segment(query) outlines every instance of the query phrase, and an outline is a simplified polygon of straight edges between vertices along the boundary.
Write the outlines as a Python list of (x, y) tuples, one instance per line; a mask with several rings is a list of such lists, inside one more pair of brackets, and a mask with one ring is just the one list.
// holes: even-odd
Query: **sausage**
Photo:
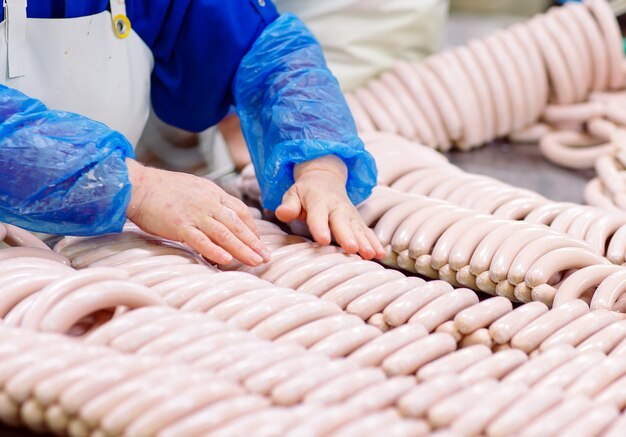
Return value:
[(401, 419), (397, 411), (393, 409), (385, 409), (387, 410), (377, 411), (364, 417), (352, 421), (333, 432), (332, 436), (339, 437), (344, 437), (360, 435), (372, 435), (371, 433), (376, 431), (376, 429), (385, 429), (400, 421)]
[(614, 357), (610, 356), (605, 359), (594, 368), (586, 371), (579, 380), (570, 385), (567, 389), (568, 394), (582, 394), (591, 397), (598, 393), (617, 379), (626, 374), (626, 364), (621, 357)]
[(608, 425), (620, 416), (620, 412), (615, 406), (605, 404), (603, 405), (596, 405), (581, 414), (562, 429), (564, 435), (578, 436), (601, 435)]
[(351, 327), (363, 326), (363, 322), (359, 317), (343, 314), (327, 317), (310, 322), (290, 331), (275, 339), (276, 342), (295, 342), (307, 348), (314, 344), (343, 329)]
[(512, 346), (526, 352), (530, 352), (540, 345), (542, 341), (562, 327), (588, 312), (588, 308), (587, 304), (580, 300), (575, 300), (554, 309), (540, 316), (516, 333), (511, 339)]
[(409, 320), (409, 323), (421, 323), (430, 333), (439, 325), (448, 320), (452, 320), (458, 312), (466, 308), (478, 303), (478, 297), (472, 290), (460, 288), (445, 294), (427, 304), (413, 315)]
[(526, 284), (531, 288), (541, 284), (548, 283), (549, 279), (555, 274), (568, 269), (581, 268), (597, 264), (609, 264), (608, 260), (590, 251), (583, 251), (575, 247), (560, 247), (546, 254), (539, 259), (531, 266), (526, 275), (525, 280)]
[(206, 289), (202, 292), (197, 294), (182, 305), (181, 310), (193, 312), (206, 312), (215, 306), (230, 298), (255, 289), (266, 288), (268, 284), (253, 277), (247, 279), (235, 281), (231, 281)]
[(430, 281), (423, 286), (416, 290), (409, 291), (396, 299), (384, 309), (383, 313), (385, 317), (385, 321), (391, 326), (399, 326), (405, 323), (416, 313), (422, 308), (429, 303), (444, 295), (453, 291), (453, 287), (442, 281)]
[(443, 323), (438, 326), (435, 330), (435, 332), (441, 332), (446, 333), (450, 335), (454, 338), (457, 343), (461, 341), (463, 339), (463, 335), (455, 328), (454, 324), (455, 323), (451, 320), (448, 321)]
[(305, 396), (305, 402), (309, 402), (329, 404), (341, 402), (358, 392), (366, 388), (385, 380), (385, 374), (380, 368), (362, 368), (335, 378), (320, 386), (316, 389)]
[(375, 288), (365, 293), (348, 304), (346, 308), (346, 312), (357, 315), (365, 320), (374, 314), (381, 311), (394, 300), (408, 291), (418, 289), (426, 282), (419, 278), (411, 277), (394, 280), (390, 281)]
[(447, 427), (465, 411), (481, 400), (487, 394), (493, 391), (498, 385), (498, 381), (491, 379), (487, 379), (468, 386), (462, 390), (438, 402), (429, 409), (427, 417), (429, 422), (433, 428)]
[(406, 138), (412, 139), (416, 139), (416, 130), (405, 112), (384, 82), (375, 79), (368, 82), (367, 87), (371, 92), (381, 102), (383, 107), (388, 111), (391, 116), (397, 123), (399, 134)]
[(408, 417), (422, 417), (430, 407), (440, 400), (460, 390), (463, 386), (457, 374), (443, 374), (417, 386), (399, 399), (398, 403), (398, 407), (401, 413)]
[(598, 351), (591, 351), (589, 352), (581, 353), (570, 361), (556, 368), (538, 381), (537, 386), (562, 388), (566, 387), (579, 378), (584, 372), (602, 362), (607, 356)]
[(363, 412), (355, 407), (344, 405), (335, 405), (330, 407), (318, 410), (304, 417), (292, 425), (284, 435), (286, 437), (299, 437), (305, 435), (327, 435), (347, 423), (363, 416)]
[(418, 324), (406, 324), (392, 330), (368, 342), (349, 354), (347, 360), (358, 364), (361, 366), (379, 366), (387, 356), (410, 343), (426, 336), (427, 334), (426, 330)]
[(217, 372), (232, 363), (245, 359), (261, 348), (266, 349), (270, 354), (274, 344), (262, 341), (249, 341), (238, 344), (230, 344), (219, 347), (212, 353), (193, 362), (194, 366), (205, 371)]
[(302, 265), (296, 266), (273, 282), (276, 286), (296, 289), (306, 282), (310, 279), (334, 266), (341, 265), (353, 265), (355, 261), (360, 259), (357, 257), (343, 253), (329, 253), (331, 254), (321, 255), (315, 258), (315, 262), (302, 263)]
[(464, 370), (460, 375), (461, 381), (467, 384), (490, 378), (495, 378), (500, 379), (524, 363), (528, 360), (528, 356), (520, 350), (514, 349), (508, 349), (493, 354), (473, 364)]
[(272, 354), (268, 354), (265, 350), (261, 350), (240, 361), (231, 364), (221, 369), (219, 375), (234, 381), (240, 382), (257, 373), (259, 373), (273, 364), (304, 354), (305, 350), (298, 345), (287, 343), (285, 344), (278, 344), (272, 349)]
[(271, 365), (260, 372), (251, 375), (245, 379), (244, 386), (249, 390), (257, 394), (267, 395), (279, 384), (291, 377), (298, 372), (302, 372), (309, 368), (325, 365), (329, 362), (328, 358), (318, 354), (308, 354), (299, 355)]
[(296, 288), (296, 291), (303, 293), (312, 294), (316, 296), (320, 296), (328, 292), (331, 288), (335, 287), (351, 278), (356, 277), (364, 273), (383, 269), (382, 265), (369, 261), (358, 261), (349, 263), (349, 267), (343, 264), (332, 267), (312, 277)]
[(488, 329), (484, 328), (479, 328), (473, 332), (463, 337), (460, 342), (460, 347), (465, 348), (474, 345), (483, 345), (491, 349), (493, 345), (493, 341), (489, 334)]
[(350, 303), (360, 296), (374, 289), (395, 279), (405, 279), (404, 275), (396, 271), (384, 269), (365, 273), (340, 284), (327, 292), (321, 297), (324, 300), (332, 302), (339, 306), (341, 309), (345, 309)]
[(614, 313), (606, 310), (591, 311), (568, 324), (553, 334), (541, 343), (540, 349), (544, 350), (564, 344), (570, 344), (573, 346), (577, 346), (590, 336), (594, 334), (603, 328), (617, 321), (621, 318)]
[(392, 377), (371, 386), (360, 391), (346, 400), (346, 404), (356, 406), (366, 411), (375, 411), (394, 406), (399, 398), (416, 386), (414, 378), (410, 377)]
[(540, 302), (532, 302), (517, 308), (495, 321), (489, 328), (490, 335), (496, 343), (501, 344), (508, 343), (512, 338), (516, 334), (527, 325), (542, 315), (548, 312), (547, 306)]
[(489, 267), (489, 274), (492, 281), (497, 282), (503, 281), (507, 278), (509, 270), (517, 254), (528, 244), (536, 239), (546, 235), (545, 228), (537, 226), (529, 226), (510, 235), (495, 252)]
[(507, 410), (490, 424), (487, 428), (487, 435), (491, 437), (504, 436), (516, 434), (522, 430), (525, 425), (557, 403), (561, 398), (562, 393), (552, 388), (546, 388), (542, 389), (534, 388), (515, 403), (514, 407)]
[(342, 357), (351, 353), (363, 345), (382, 335), (381, 330), (369, 325), (361, 325), (352, 327), (345, 328), (321, 340), (310, 347), (310, 351), (320, 353), (330, 357)]
[(269, 339), (274, 339), (284, 334), (289, 331), (312, 321), (335, 315), (341, 312), (341, 309), (333, 303), (321, 300), (315, 300), (297, 304), (271, 315), (252, 328), (251, 332), (259, 337)]
[(218, 304), (205, 313), (218, 320), (226, 320), (243, 308), (258, 301), (259, 300), (282, 294), (286, 291), (275, 287), (270, 287), (258, 289), (250, 290), (242, 293)]
[(458, 374), (461, 370), (466, 368), (477, 362), (482, 360), (492, 354), (491, 350), (487, 347), (483, 345), (473, 345), (453, 352), (429, 363), (420, 368), (417, 373), (418, 380), (423, 381), (428, 381), (433, 379), (440, 375), (451, 373)]
[(584, 352), (594, 350), (599, 350), (607, 354), (615, 349), (618, 344), (620, 344), (626, 336), (626, 321), (620, 319), (620, 321), (612, 323), (608, 325), (589, 337), (577, 346), (577, 348), (580, 352)]
[(457, 432), (461, 435), (480, 435), (491, 421), (501, 412), (506, 409), (514, 402), (523, 396), (529, 390), (526, 385), (519, 383), (500, 383), (487, 393), (484, 394), (480, 400), (456, 416), (450, 427), (452, 431)]
[(413, 342), (397, 350), (384, 359), (382, 363), (382, 367), (388, 375), (407, 375), (415, 372), (422, 366), (456, 349), (456, 342), (452, 336), (444, 333), (434, 333)]
[(570, 423), (582, 414), (590, 407), (590, 403), (589, 399), (583, 396), (573, 396), (575, 397), (565, 398), (561, 403), (545, 413), (541, 415), (533, 421), (520, 433), (520, 436), (552, 435), (556, 435)]
[(567, 344), (563, 344), (549, 349), (521, 365), (503, 378), (503, 382), (522, 382), (529, 386), (532, 386), (547, 374), (561, 365), (572, 359), (577, 355), (575, 349), (571, 346)]
[(604, 43), (608, 49), (609, 69), (609, 82), (608, 84), (611, 89), (620, 89), (624, 87), (622, 52), (622, 44), (621, 34), (615, 20), (611, 10), (605, 3), (597, 0), (587, 0), (585, 4), (599, 24), (599, 28), (601, 29)]
[(293, 405), (301, 401), (307, 394), (315, 389), (320, 385), (337, 377), (353, 371), (359, 367), (354, 364), (343, 360), (341, 361), (331, 361), (327, 365), (320, 368), (312, 368), (302, 372), (288, 379), (274, 387), (271, 393), (272, 400), (279, 405)]
[(458, 271), (463, 268), (469, 266), (472, 258), (477, 249), (482, 243), (486, 236), (496, 228), (503, 226), (506, 222), (501, 220), (497, 221), (484, 220), (485, 215), (475, 216), (476, 223), (472, 228), (472, 232), (469, 232), (459, 238), (450, 253), (449, 258), (449, 265), (453, 270)]
[(468, 334), (480, 328), (487, 327), (496, 320), (513, 310), (510, 300), (500, 297), (495, 297), (483, 301), (475, 305), (465, 309), (458, 313), (454, 318), (455, 327), (463, 334)]
[(290, 292), (267, 298), (259, 301), (244, 308), (228, 319), (228, 324), (234, 327), (249, 330), (263, 321), (286, 308), (294, 307), (294, 305), (306, 302), (314, 302), (315, 298), (310, 295)]

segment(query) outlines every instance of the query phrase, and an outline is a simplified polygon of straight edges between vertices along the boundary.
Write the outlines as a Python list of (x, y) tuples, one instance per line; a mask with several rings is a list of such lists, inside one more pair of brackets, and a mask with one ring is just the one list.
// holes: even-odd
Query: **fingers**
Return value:
[(361, 222), (363, 231), (364, 234), (370, 243), (375, 252), (375, 258), (381, 259), (385, 256), (385, 252), (384, 248), (375, 234), (374, 231), (365, 225), (365, 223)]
[[(335, 239), (340, 246), (348, 253), (356, 253), (359, 251), (362, 241), (357, 242), (357, 239), (349, 216), (339, 209), (337, 209), (332, 211), (329, 217), (330, 228)], [(365, 241), (368, 247), (370, 242)]]
[(302, 214), (302, 207), (300, 198), (298, 195), (294, 185), (287, 191), (283, 197), (283, 201), (281, 205), (277, 208), (275, 214), (278, 219), (284, 222), (289, 222), (299, 218)]
[(257, 227), (255, 222), (249, 211), (248, 207), (243, 202), (236, 198), (231, 196), (229, 196), (222, 199), (222, 204), (227, 207), (234, 211), (247, 227), (258, 237), (260, 234)]
[(328, 245), (331, 241), (331, 233), (329, 225), (329, 213), (327, 205), (322, 202), (310, 207), (307, 211), (307, 224), (312, 235), (315, 241), (323, 245)]
[(231, 262), (233, 258), (228, 252), (212, 242), (205, 234), (196, 228), (191, 226), (187, 226), (181, 230), (181, 240), (186, 244), (198, 252), (207, 259), (218, 264), (227, 264)]
[[(221, 224), (239, 241), (256, 253), (260, 258), (260, 262), (269, 261), (270, 257), (270, 253), (265, 247), (258, 236), (243, 221), (240, 214), (227, 207), (224, 207), (213, 214), (213, 219)], [(215, 241), (220, 242), (216, 237), (220, 237), (228, 241), (233, 239), (222, 234), (227, 231), (213, 225), (212, 227), (217, 234), (211, 236)], [(251, 262), (256, 262), (256, 257), (249, 258)], [(247, 208), (245, 213), (249, 215)]]
[(257, 253), (249, 246), (241, 240), (223, 223), (213, 218), (207, 218), (199, 223), (199, 229), (207, 235), (212, 241), (220, 246), (238, 260), (243, 263), (252, 266), (256, 266), (260, 264), (264, 261), (263, 257)]

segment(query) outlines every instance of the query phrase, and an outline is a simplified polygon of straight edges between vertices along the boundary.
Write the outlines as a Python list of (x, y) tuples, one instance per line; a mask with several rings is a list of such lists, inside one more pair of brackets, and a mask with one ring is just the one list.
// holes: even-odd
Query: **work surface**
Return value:
[(594, 170), (576, 171), (559, 167), (550, 163), (543, 158), (536, 144), (509, 144), (505, 142), (491, 144), (471, 152), (450, 152), (449, 157), (451, 162), (467, 172), (489, 176), (515, 186), (532, 190), (539, 193), (552, 200), (580, 203), (584, 203), (583, 198), (584, 188), (588, 180), (594, 176)]

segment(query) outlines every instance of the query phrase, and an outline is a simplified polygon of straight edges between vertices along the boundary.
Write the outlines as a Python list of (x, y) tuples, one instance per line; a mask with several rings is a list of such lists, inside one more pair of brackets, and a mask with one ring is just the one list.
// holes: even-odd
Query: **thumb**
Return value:
[(284, 194), (282, 204), (278, 207), (275, 213), (278, 219), (284, 222), (288, 222), (292, 221), (296, 219), (300, 216), (302, 209), (300, 198), (295, 188), (295, 184)]

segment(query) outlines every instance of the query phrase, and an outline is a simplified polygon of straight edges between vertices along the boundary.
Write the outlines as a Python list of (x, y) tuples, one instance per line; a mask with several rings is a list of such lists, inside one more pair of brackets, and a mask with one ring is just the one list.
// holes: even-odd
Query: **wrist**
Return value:
[(125, 162), (127, 166), (129, 181), (131, 185), (131, 194), (126, 213), (127, 218), (131, 220), (137, 218), (141, 209), (141, 205), (146, 197), (146, 184), (145, 182), (148, 176), (147, 173), (148, 168), (145, 167), (133, 159), (126, 158)]
[(323, 173), (327, 176), (331, 175), (340, 178), (344, 184), (347, 180), (348, 172), (346, 165), (340, 158), (334, 155), (327, 155), (304, 162), (295, 165), (293, 174), (295, 180), (298, 180), (299, 178), (312, 173)]

